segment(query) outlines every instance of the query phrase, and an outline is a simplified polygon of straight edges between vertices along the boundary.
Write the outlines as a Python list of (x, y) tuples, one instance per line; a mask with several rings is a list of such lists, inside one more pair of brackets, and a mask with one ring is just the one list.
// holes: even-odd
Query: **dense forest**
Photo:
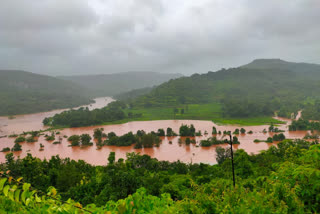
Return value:
[(280, 60), (256, 60), (249, 64), (236, 68), (225, 69), (215, 72), (209, 72), (205, 74), (195, 74), (189, 77), (183, 77), (166, 82), (155, 88), (149, 93), (141, 96), (133, 100), (129, 100), (130, 105), (137, 108), (146, 108), (172, 106), (176, 106), (188, 104), (193, 104), (220, 103), (222, 106), (222, 114), (226, 117), (240, 117), (269, 116), (277, 112), (279, 116), (290, 117), (292, 112), (296, 112), (319, 99), (320, 89), (318, 86), (320, 78), (320, 65), (301, 63), (293, 63)]
[(12, 115), (38, 112), (64, 108), (74, 107), (92, 102), (88, 90), (71, 82), (43, 75), (36, 74), (28, 72), (15, 70), (0, 70), (0, 115)]
[(233, 188), (230, 154), (230, 150), (219, 147), (216, 148), (217, 165), (197, 164), (177, 162), (159, 161), (146, 155), (128, 153), (126, 160), (116, 158), (115, 153), (110, 153), (105, 166), (93, 166), (81, 160), (76, 161), (55, 156), (48, 160), (41, 160), (29, 155), (22, 159), (15, 159), (11, 153), (6, 155), (6, 162), (1, 164), (0, 197), (0, 209), (7, 212), (32, 213), (50, 212), (55, 213), (109, 213), (163, 213), (320, 213), (320, 170), (320, 146), (315, 142), (310, 142), (302, 140), (285, 140), (276, 146), (272, 146), (267, 150), (255, 155), (249, 155), (243, 149), (238, 149), (234, 154), (235, 177), (236, 184)]
[(59, 76), (58, 78), (71, 81), (89, 89), (93, 94), (95, 96), (112, 96), (124, 93), (133, 90), (138, 89), (155, 86), (165, 82), (171, 79), (174, 79), (182, 76), (181, 74), (177, 74), (150, 72), (122, 72), (124, 73), (104, 74), (97, 75), (67, 76)]

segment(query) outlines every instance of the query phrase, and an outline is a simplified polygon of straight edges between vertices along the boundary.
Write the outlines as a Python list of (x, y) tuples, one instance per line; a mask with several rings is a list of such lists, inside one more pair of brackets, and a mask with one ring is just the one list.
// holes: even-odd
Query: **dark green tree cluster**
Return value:
[[(226, 144), (230, 144), (230, 141), (227, 139), (218, 140), (216, 137), (212, 137), (205, 140), (201, 140), (200, 142), (200, 146), (205, 147), (209, 147), (213, 145)], [(232, 143), (235, 144), (240, 144), (240, 143), (237, 137), (235, 136), (233, 136), (232, 141), (233, 139)]]
[(20, 136), (16, 138), (14, 142), (17, 143), (25, 142), (26, 140), (27, 139), (23, 136)]
[(301, 119), (295, 120), (291, 121), (293, 122), (289, 125), (289, 131), (306, 130), (315, 130), (319, 131), (320, 129), (320, 122), (315, 122), (300, 118)]
[(173, 128), (168, 127), (166, 131), (168, 137), (178, 136), (177, 135), (172, 129)]
[(181, 137), (182, 136), (194, 137), (196, 133), (196, 131), (192, 123), (190, 126), (186, 125), (184, 125), (182, 124), (179, 129), (179, 133)]
[(89, 134), (84, 134), (80, 135), (73, 135), (68, 138), (68, 140), (71, 144), (71, 146), (91, 146), (94, 144), (91, 141), (92, 138), (91, 137)]
[(120, 120), (126, 118), (126, 116), (122, 109), (126, 107), (125, 103), (118, 101), (116, 101), (109, 104), (108, 106), (101, 109), (95, 109), (90, 111), (88, 108), (84, 108), (82, 107), (76, 110), (65, 111), (59, 114), (57, 114), (50, 118), (46, 118), (42, 121), (44, 125), (57, 126), (78, 127), (87, 126), (101, 124), (105, 122), (110, 122)]
[(137, 149), (144, 148), (150, 148), (155, 147), (153, 146), (159, 147), (161, 140), (157, 134), (153, 133), (147, 133), (149, 134), (144, 134), (141, 136), (137, 136), (137, 140), (135, 146), (133, 147)]

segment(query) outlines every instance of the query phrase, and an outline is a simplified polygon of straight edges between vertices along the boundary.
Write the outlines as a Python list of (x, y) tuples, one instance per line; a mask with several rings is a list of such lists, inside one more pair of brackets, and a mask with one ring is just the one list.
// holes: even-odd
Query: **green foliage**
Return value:
[[(221, 107), (222, 116), (217, 117), (219, 121), (222, 118), (237, 118), (273, 116), (276, 111), (279, 116), (291, 117), (291, 114), (307, 106), (306, 100), (320, 100), (320, 90), (318, 86), (318, 82), (320, 78), (319, 66), (311, 66), (307, 64), (301, 65), (301, 69), (296, 69), (295, 63), (289, 63), (278, 65), (272, 63), (259, 68), (245, 66), (237, 68), (223, 69), (216, 72), (209, 72), (205, 74), (195, 74), (189, 77), (184, 77), (169, 81), (154, 88), (148, 93), (132, 100), (128, 101), (133, 108), (137, 109), (162, 107), (163, 108), (178, 108), (186, 105), (199, 104), (204, 105), (212, 103), (219, 103)], [(308, 113), (308, 120), (313, 115), (318, 115), (313, 117), (319, 119), (320, 104), (312, 109), (305, 108)], [(176, 116), (177, 118), (182, 117), (187, 117), (186, 113)], [(299, 71), (304, 69), (304, 72)], [(199, 115), (197, 119), (201, 118)]]
[(54, 132), (51, 132), (51, 135), (47, 135), (46, 133), (45, 138), (47, 141), (54, 141), (55, 140), (55, 136)]
[(22, 150), (22, 146), (18, 143), (16, 142), (11, 150), (12, 151), (21, 151)]
[(25, 142), (26, 140), (27, 139), (23, 136), (20, 136), (16, 138), (14, 142), (17, 143)]
[(171, 129), (173, 128), (168, 127), (166, 131), (168, 137), (177, 136), (177, 134)]
[(108, 162), (109, 164), (113, 164), (115, 161), (115, 152), (111, 152), (109, 153)]
[(157, 136), (165, 136), (165, 132), (164, 129), (158, 129)]
[(125, 108), (125, 103), (118, 101), (116, 101), (111, 103), (106, 107), (99, 109), (95, 109), (91, 111), (87, 108), (82, 107), (76, 110), (65, 111), (59, 114), (54, 115), (52, 118), (46, 118), (42, 121), (45, 125), (58, 126), (77, 127), (88, 126), (92, 125), (101, 124), (105, 122), (111, 122), (121, 120), (125, 118), (125, 114), (121, 108)]
[(1, 152), (7, 152), (11, 150), (9, 147), (6, 147), (2, 149)]
[(79, 146), (80, 144), (80, 136), (78, 135), (73, 135), (71, 136), (67, 139), (70, 143), (71, 141), (71, 146)]
[(241, 134), (245, 134), (246, 132), (247, 131), (243, 128), (240, 129)]
[(289, 126), (289, 131), (306, 130), (320, 130), (320, 122), (315, 122), (307, 120), (301, 118), (297, 120), (293, 120), (291, 124)]
[(26, 142), (31, 143), (35, 142), (37, 141), (33, 138), (35, 137), (30, 136), (26, 138)]
[(216, 127), (213, 126), (212, 129), (212, 134), (217, 134), (217, 130)]
[(272, 141), (283, 141), (285, 139), (285, 135), (282, 133), (278, 134), (273, 135), (272, 139), (274, 140)]
[[(248, 154), (240, 148), (234, 152), (234, 160), (236, 179), (236, 188), (232, 186), (231, 172), (230, 149), (216, 147), (218, 165), (198, 164), (186, 164), (179, 161), (173, 162), (159, 161), (146, 155), (131, 153), (127, 154), (126, 162), (122, 158), (115, 162), (115, 153), (109, 155), (109, 164), (105, 166), (94, 166), (87, 164), (83, 161), (75, 161), (68, 159), (61, 159), (57, 156), (43, 161), (28, 154), (25, 158), (15, 160), (12, 154), (6, 154), (6, 163), (0, 165), (1, 170), (5, 178), (0, 179), (0, 210), (4, 212), (35, 213), (166, 213), (318, 213), (320, 209), (319, 185), (320, 175), (320, 145), (315, 143), (301, 140), (284, 140), (276, 146), (272, 146), (267, 150), (257, 154)], [(23, 176), (23, 183), (20, 179), (14, 180)]]
[(186, 125), (184, 125), (182, 124), (179, 129), (179, 132), (180, 136), (185, 136), (194, 137), (195, 135), (196, 130), (195, 129), (192, 123), (190, 126)]
[(89, 134), (83, 134), (80, 136), (81, 142), (81, 146), (89, 146), (94, 144), (90, 142), (92, 138), (91, 137)]
[(209, 147), (213, 145), (226, 144), (228, 143), (228, 140), (227, 139), (219, 140), (215, 137), (210, 137), (212, 138), (208, 138), (207, 140), (201, 140), (200, 142), (200, 146), (205, 147)]

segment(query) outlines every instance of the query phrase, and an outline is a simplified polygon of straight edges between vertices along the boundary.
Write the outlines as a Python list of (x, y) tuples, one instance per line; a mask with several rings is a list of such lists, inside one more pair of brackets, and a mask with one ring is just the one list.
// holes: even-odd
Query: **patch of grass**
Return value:
[[(209, 104), (192, 104), (177, 106), (178, 113), (174, 114), (174, 107), (141, 108), (125, 109), (124, 111), (127, 115), (130, 111), (133, 114), (142, 114), (142, 117), (134, 118), (127, 118), (123, 120), (116, 121), (104, 123), (104, 125), (113, 124), (119, 124), (128, 122), (133, 121), (139, 121), (162, 120), (170, 120), (174, 119), (181, 120), (207, 120), (212, 121), (219, 124), (236, 124), (240, 125), (249, 126), (269, 124), (278, 124), (285, 123), (270, 117), (265, 117), (243, 118), (223, 118), (222, 116), (221, 105), (218, 103), (211, 103)], [(181, 109), (184, 109), (184, 113), (181, 115)]]

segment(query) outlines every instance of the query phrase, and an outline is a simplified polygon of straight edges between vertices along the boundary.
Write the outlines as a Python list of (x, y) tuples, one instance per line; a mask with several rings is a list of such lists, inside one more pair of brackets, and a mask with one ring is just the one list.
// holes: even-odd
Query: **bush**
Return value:
[(17, 143), (25, 142), (26, 141), (25, 137), (21, 136), (17, 137), (19, 138), (16, 138), (14, 142)]
[(10, 148), (8, 147), (6, 147), (2, 149), (1, 152), (9, 152), (10, 150)]

